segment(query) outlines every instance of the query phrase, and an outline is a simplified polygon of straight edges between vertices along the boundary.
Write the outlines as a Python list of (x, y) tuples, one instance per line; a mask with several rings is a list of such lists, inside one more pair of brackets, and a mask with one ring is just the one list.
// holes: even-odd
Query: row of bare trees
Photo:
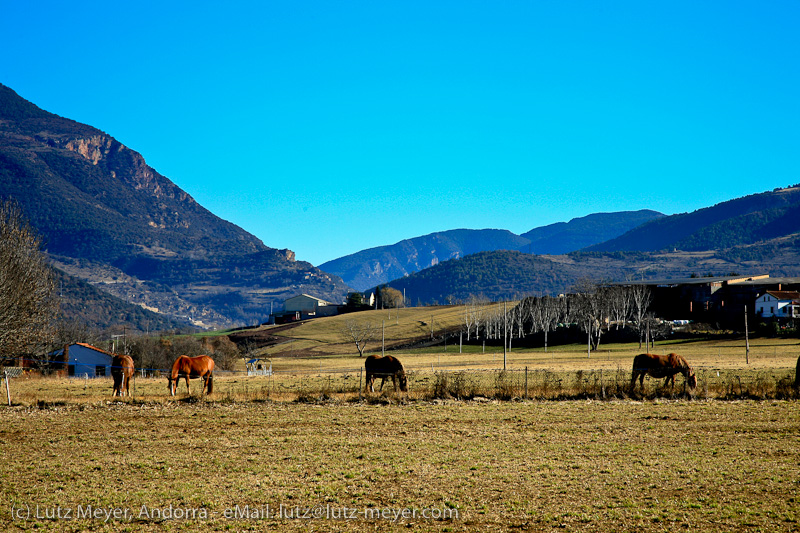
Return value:
[(613, 328), (633, 327), (639, 334), (640, 348), (654, 319), (649, 313), (651, 298), (650, 290), (644, 285), (609, 285), (583, 279), (575, 285), (568, 295), (531, 297), (524, 298), (515, 306), (505, 311), (497, 305), (493, 305), (484, 297), (471, 297), (464, 305), (463, 327), (468, 342), (474, 338), (493, 339), (506, 338), (510, 343), (513, 338), (523, 338), (528, 334), (543, 333), (546, 351), (548, 344), (548, 333), (555, 331), (559, 324), (576, 324), (587, 336), (587, 343), (592, 351), (599, 347), (603, 332)]

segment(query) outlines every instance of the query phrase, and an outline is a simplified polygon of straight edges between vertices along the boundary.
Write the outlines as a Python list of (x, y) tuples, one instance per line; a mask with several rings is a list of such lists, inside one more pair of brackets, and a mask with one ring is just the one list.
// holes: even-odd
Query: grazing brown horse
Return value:
[(374, 392), (374, 381), (376, 377), (382, 378), (380, 391), (382, 389), (387, 377), (391, 377), (393, 382), (395, 391), (397, 391), (399, 382), (400, 391), (406, 392), (408, 390), (407, 385), (407, 378), (403, 367), (400, 361), (396, 358), (392, 356), (388, 356), (380, 357), (376, 355), (369, 355), (365, 361), (366, 381), (365, 389)]
[(202, 378), (204, 383), (202, 392), (213, 393), (213, 372), (215, 365), (214, 360), (210, 357), (206, 355), (191, 357), (184, 355), (180, 355), (173, 364), (168, 382), (168, 387), (172, 396), (175, 396), (177, 389), (177, 384), (180, 378), (185, 378), (187, 386), (187, 393), (189, 393), (189, 379)]
[(130, 380), (133, 376), (134, 372), (134, 364), (132, 358), (127, 355), (115, 354), (112, 360), (110, 373), (113, 379), (113, 396), (130, 396), (129, 385), (130, 387)]
[(675, 375), (679, 373), (683, 374), (686, 381), (691, 389), (697, 388), (697, 379), (691, 367), (682, 356), (672, 353), (665, 355), (659, 355), (646, 353), (638, 355), (634, 358), (631, 385), (631, 391), (633, 391), (637, 377), (639, 378), (641, 388), (643, 385), (644, 376), (649, 375), (655, 378), (660, 378), (665, 377), (664, 387), (671, 383), (674, 387)]
[(800, 357), (799, 357), (797, 362), (796, 369), (795, 381), (794, 385), (796, 389), (800, 389)]

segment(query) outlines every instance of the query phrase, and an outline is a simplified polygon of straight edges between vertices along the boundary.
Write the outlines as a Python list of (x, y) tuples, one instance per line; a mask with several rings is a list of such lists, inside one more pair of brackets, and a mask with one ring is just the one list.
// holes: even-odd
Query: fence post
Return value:
[(525, 398), (527, 401), (528, 397), (528, 368), (526, 365), (525, 370)]
[(602, 398), (605, 399), (606, 397), (604, 383), (603, 374), (603, 370), (601, 367), (600, 372), (601, 386), (601, 390)]
[(10, 390), (9, 385), (9, 380), (8, 371), (4, 369), (4, 376), (6, 387), (7, 392), (8, 406), (11, 406)]

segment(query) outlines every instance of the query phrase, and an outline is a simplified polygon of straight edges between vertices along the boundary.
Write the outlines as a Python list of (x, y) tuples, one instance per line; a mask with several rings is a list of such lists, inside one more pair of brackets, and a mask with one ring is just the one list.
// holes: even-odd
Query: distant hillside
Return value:
[(527, 244), (527, 240), (506, 230), (488, 229), (478, 230), (458, 229), (431, 234), (401, 241), (393, 245), (383, 246), (369, 249), (324, 263), (319, 268), (324, 271), (339, 275), (350, 286), (359, 291), (437, 264), (443, 261), (486, 250), (517, 249)]
[(492, 300), (526, 295), (535, 292), (549, 293), (555, 291), (561, 291), (573, 281), (577, 275), (572, 269), (545, 257), (514, 251), (496, 251), (492, 252), (482, 252), (443, 262), (424, 270), (390, 282), (389, 286), (404, 292), (410, 305), (429, 304), (447, 304), (465, 300), (472, 295), (483, 295)]
[(649, 221), (659, 219), (665, 216), (661, 213), (650, 210), (639, 210), (608, 213), (597, 213), (573, 219), (566, 223), (562, 222), (534, 229), (520, 236), (530, 240), (528, 247), (522, 251), (543, 255), (559, 255), (574, 251), (615, 238)]
[(485, 251), (514, 250), (538, 254), (563, 254), (617, 236), (645, 222), (665, 215), (654, 211), (643, 210), (639, 211), (594, 214), (534, 229), (520, 236), (506, 230), (494, 229), (473, 230), (463, 229), (440, 232), (401, 241), (395, 244), (368, 249), (324, 263), (318, 268), (341, 277), (350, 286), (362, 291), (454, 258), (458, 258)]
[(582, 278), (597, 281), (621, 281), (632, 278), (641, 279), (685, 278), (695, 275), (726, 275), (733, 272), (744, 275), (767, 274), (773, 277), (800, 276), (800, 234), (771, 240), (756, 244), (739, 246), (717, 251), (677, 252), (578, 252), (557, 256), (539, 256), (510, 251), (484, 252), (445, 262), (405, 277), (391, 281), (387, 285), (405, 293), (409, 305), (444, 304), (467, 300), (471, 296), (483, 295), (491, 300), (514, 299), (528, 295), (555, 295), (569, 291)]
[(43, 235), (47, 250), (61, 269), (130, 302), (143, 305), (175, 318), (191, 317), (196, 325), (220, 327), (253, 323), (267, 317), (271, 302), (281, 303), (284, 298), (304, 292), (332, 301), (342, 301), (349, 288), (338, 278), (325, 273), (304, 262), (295, 262), (293, 251), (272, 249), (244, 230), (211, 214), (179, 187), (147, 165), (142, 157), (100, 130), (44, 111), (0, 84), (0, 196), (16, 198), (34, 227)]
[(611, 240), (587, 248), (588, 251), (618, 251), (627, 250), (652, 251), (677, 249), (691, 251), (727, 249), (736, 246), (751, 244), (800, 232), (800, 184), (791, 187), (738, 198), (692, 212), (674, 215), (651, 221)]
[(68, 321), (74, 321), (84, 324), (93, 330), (102, 331), (112, 327), (116, 333), (140, 333), (181, 330), (192, 327), (188, 319), (182, 320), (172, 319), (164, 315), (147, 310), (139, 306), (128, 303), (79, 279), (56, 270), (56, 286), (59, 297), (62, 318)]

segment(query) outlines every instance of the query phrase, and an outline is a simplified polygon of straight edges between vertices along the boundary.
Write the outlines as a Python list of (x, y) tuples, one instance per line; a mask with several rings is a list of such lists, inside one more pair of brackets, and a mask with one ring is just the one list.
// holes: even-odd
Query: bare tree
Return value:
[(341, 332), (342, 336), (345, 338), (346, 342), (353, 342), (358, 350), (360, 356), (362, 356), (368, 342), (372, 339), (376, 332), (376, 328), (371, 323), (354, 320), (347, 320)]
[(464, 325), (466, 330), (467, 336), (467, 340), (469, 343), (471, 331), (472, 326), (474, 323), (474, 316), (470, 312), (470, 304), (468, 300), (464, 306)]
[(632, 311), (632, 317), (637, 329), (639, 333), (639, 347), (641, 350), (643, 337), (646, 327), (646, 320), (651, 300), (651, 295), (650, 290), (647, 286), (638, 284), (631, 287)]
[(608, 308), (611, 321), (615, 324), (616, 329), (624, 327), (631, 313), (632, 301), (632, 292), (629, 287), (616, 285), (604, 287), (604, 294), (607, 300)]
[(569, 310), (570, 316), (588, 336), (588, 343), (591, 350), (597, 350), (599, 346), (602, 332), (602, 324), (606, 322), (608, 316), (607, 305), (602, 293), (595, 281), (587, 280), (580, 280), (573, 289), (569, 302)]
[(563, 297), (555, 297), (546, 296), (532, 299), (531, 303), (528, 309), (529, 315), (532, 325), (532, 333), (540, 331), (544, 333), (544, 348), (546, 353), (548, 345), (548, 332), (555, 331), (558, 323), (564, 316), (566, 312), (566, 299)]
[(0, 203), (0, 351), (4, 356), (30, 354), (43, 350), (51, 343), (54, 321), (58, 311), (58, 301), (55, 296), (53, 272), (44, 253), (40, 249), (41, 243), (40, 238), (24, 217), (18, 205), (9, 199)]
[(71, 345), (80, 342), (87, 343), (96, 346), (101, 347), (103, 337), (98, 329), (90, 327), (85, 321), (73, 318), (69, 319), (63, 318), (54, 322), (53, 333), (48, 351), (54, 351), (62, 348), (66, 345)]
[(488, 303), (488, 299), (483, 295), (482, 294), (470, 298), (469, 305), (469, 312), (472, 318), (472, 320), (475, 326), (475, 335), (476, 339), (480, 336), (481, 328), (482, 324), (484, 328), (484, 339), (486, 336), (486, 310)]

